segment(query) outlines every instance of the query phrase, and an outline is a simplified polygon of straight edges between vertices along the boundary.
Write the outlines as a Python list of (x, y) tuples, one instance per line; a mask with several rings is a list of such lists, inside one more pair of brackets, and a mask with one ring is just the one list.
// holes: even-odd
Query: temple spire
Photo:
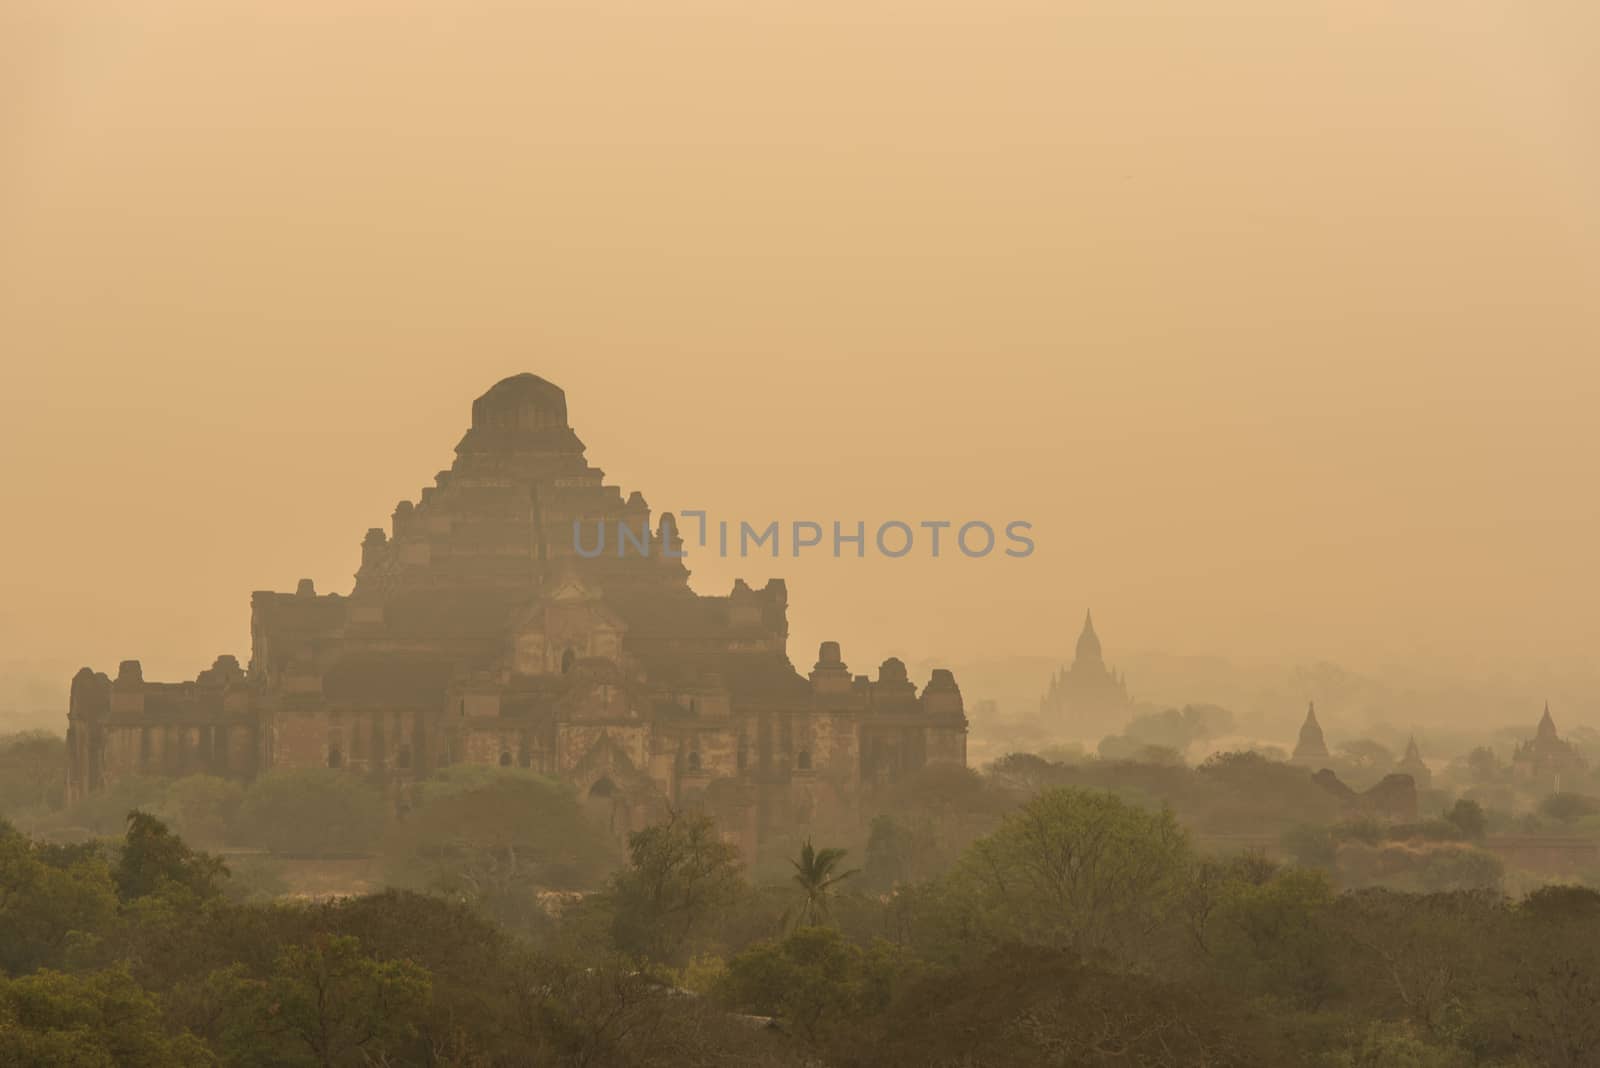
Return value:
[(1551, 714), (1548, 701), (1545, 701), (1544, 710), (1536, 732), (1538, 738), (1543, 739), (1547, 738), (1554, 739), (1558, 737), (1557, 731)]
[(1076, 645), (1076, 659), (1094, 662), (1102, 662), (1102, 650), (1100, 641), (1095, 631), (1092, 618), (1092, 610), (1086, 613), (1084, 626)]
[(1329, 755), (1321, 728), (1316, 718), (1314, 700), (1308, 704), (1306, 718), (1300, 730), (1292, 761), (1298, 764), (1305, 764), (1327, 760)]
[(1401, 772), (1411, 775), (1416, 786), (1423, 789), (1431, 787), (1431, 771), (1421, 757), (1414, 735), (1409, 738), (1404, 755), (1398, 766)]

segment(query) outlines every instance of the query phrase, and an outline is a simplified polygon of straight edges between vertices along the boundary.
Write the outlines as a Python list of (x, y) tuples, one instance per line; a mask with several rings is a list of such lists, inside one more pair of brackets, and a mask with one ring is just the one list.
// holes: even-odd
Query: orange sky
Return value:
[(715, 519), (1030, 519), (1039, 548), (1031, 559), (688, 560), (702, 592), (724, 592), (735, 575), (789, 578), (794, 659), (804, 671), (825, 636), (861, 671), (893, 652), (911, 659), (1067, 653), (1088, 604), (1116, 648), (1374, 662), (1421, 657), (1491, 668), (1591, 664), (1600, 641), (1600, 9), (1586, 0), (1261, 0), (1231, 4), (993, 0), (433, 3), (0, 1), (0, 442), (6, 461), (0, 567), (0, 644), (5, 660), (144, 661), (148, 678), (190, 677), (220, 651), (248, 652), (248, 592), (314, 576), (323, 592), (348, 590), (362, 534), (447, 466), (474, 397), (503, 375), (531, 370), (561, 385), (593, 462), (659, 509), (707, 508)]

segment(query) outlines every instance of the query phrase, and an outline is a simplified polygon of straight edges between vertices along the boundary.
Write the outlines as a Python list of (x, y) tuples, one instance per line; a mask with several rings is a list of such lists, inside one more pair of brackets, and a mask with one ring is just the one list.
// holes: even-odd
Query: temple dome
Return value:
[(567, 411), (564, 391), (549, 381), (530, 373), (523, 373), (503, 379), (474, 401), (472, 408), (472, 429), (517, 430), (530, 430), (567, 427)]

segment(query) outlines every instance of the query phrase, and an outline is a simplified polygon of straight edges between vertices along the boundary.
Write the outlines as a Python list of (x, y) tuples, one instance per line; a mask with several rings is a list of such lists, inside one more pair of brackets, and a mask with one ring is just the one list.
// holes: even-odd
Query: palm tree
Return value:
[(790, 860), (796, 872), (794, 880), (801, 888), (804, 898), (796, 915), (795, 927), (823, 924), (829, 922), (829, 899), (840, 882), (858, 873), (859, 869), (844, 871), (836, 870), (848, 851), (843, 849), (831, 848), (815, 850), (809, 837), (803, 845), (798, 858)]

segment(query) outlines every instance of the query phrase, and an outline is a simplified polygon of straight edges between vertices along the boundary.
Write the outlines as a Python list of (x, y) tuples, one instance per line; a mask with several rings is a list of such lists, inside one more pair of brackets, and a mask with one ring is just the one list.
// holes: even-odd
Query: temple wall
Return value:
[(582, 722), (561, 723), (558, 728), (556, 771), (563, 777), (574, 770), (604, 737), (609, 735), (611, 740), (625, 755), (635, 768), (642, 772), (649, 768), (649, 746), (650, 728), (644, 724), (622, 725)]
[(929, 765), (938, 764), (952, 764), (965, 767), (967, 762), (967, 731), (960, 728), (931, 727), (926, 729), (925, 763)]
[[(758, 835), (793, 832), (797, 821), (848, 816), (859, 798), (866, 739), (885, 741), (891, 771), (965, 759), (960, 692), (948, 671), (936, 671), (920, 698), (897, 657), (883, 662), (877, 683), (849, 673), (836, 642), (824, 642), (807, 688), (786, 657), (788, 587), (776, 578), (758, 590), (739, 580), (725, 597), (697, 595), (689, 586), (686, 565), (663, 550), (683, 547), (683, 530), (665, 515), (654, 532), (644, 495), (607, 485), (569, 424), (560, 387), (528, 373), (507, 378), (478, 398), (450, 468), (391, 513), (392, 533), (368, 528), (352, 595), (318, 594), (312, 579), (301, 579), (293, 593), (260, 591), (251, 596), (249, 669), (227, 654), (186, 683), (146, 683), (138, 660), (123, 661), (113, 677), (85, 668), (74, 677), (69, 716), (69, 790), (74, 798), (132, 774), (176, 775), (200, 771), (245, 778), (273, 768), (323, 769), (398, 777), (402, 787), (448, 763), (526, 767), (567, 780), (617, 830), (636, 829), (660, 817), (668, 800), (699, 797), (729, 823), (721, 829), (752, 851)], [(614, 540), (601, 556), (579, 558), (572, 542), (572, 521), (602, 521)], [(639, 534), (635, 551), (616, 552), (617, 523)]]
[(330, 730), (336, 730), (341, 747), (341, 761), (347, 750), (343, 724), (331, 725), (326, 714), (321, 709), (283, 709), (276, 712), (268, 727), (272, 767), (299, 769), (329, 767)]
[(738, 752), (739, 736), (736, 728), (728, 726), (715, 729), (696, 729), (692, 731), (694, 747), (699, 752), (702, 772), (714, 778), (739, 776), (740, 772), (738, 766)]

